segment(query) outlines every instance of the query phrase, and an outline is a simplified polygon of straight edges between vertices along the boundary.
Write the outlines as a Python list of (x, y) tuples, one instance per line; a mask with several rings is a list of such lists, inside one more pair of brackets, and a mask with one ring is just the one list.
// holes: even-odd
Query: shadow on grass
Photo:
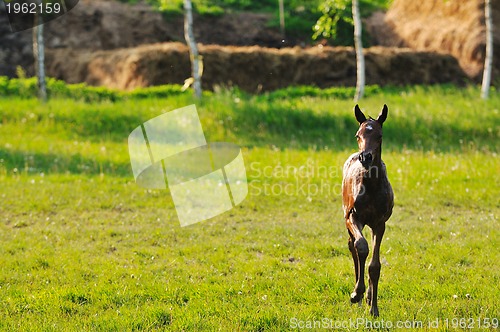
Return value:
[[(268, 102), (259, 100), (243, 102), (241, 106), (228, 107), (224, 115), (232, 117), (232, 121), (221, 124), (217, 121), (211, 123), (212, 128), (203, 128), (208, 131), (231, 133), (232, 137), (237, 137), (238, 143), (245, 146), (276, 146), (280, 148), (307, 149), (321, 149), (325, 147), (336, 150), (355, 149), (356, 143), (354, 136), (358, 126), (352, 112), (317, 111), (301, 106), (295, 107), (293, 102), (288, 102), (268, 100)], [(427, 151), (459, 151), (473, 148), (491, 151), (498, 151), (498, 145), (500, 121), (493, 119), (494, 123), (479, 124), (476, 120), (472, 126), (466, 121), (425, 118), (418, 115), (390, 116), (384, 126), (384, 147), (389, 150), (413, 149)], [(148, 119), (146, 114), (125, 113), (108, 110), (99, 110), (85, 109), (73, 114), (56, 115), (56, 121), (63, 124), (66, 130), (93, 141), (107, 140), (115, 142), (125, 142), (131, 131)], [(206, 115), (217, 119), (220, 109), (213, 114)], [(225, 140), (225, 134), (221, 134), (221, 139)]]
[[(248, 99), (236, 106), (226, 106), (221, 102), (215, 105), (213, 112), (206, 112), (203, 116), (211, 118), (204, 131), (215, 133), (217, 140), (225, 141), (229, 138), (235, 138), (235, 143), (249, 147), (267, 147), (274, 146), (280, 149), (321, 150), (327, 148), (332, 151), (357, 151), (357, 145), (354, 136), (358, 126), (353, 114), (345, 111), (319, 111), (286, 101), (268, 101)], [(442, 119), (435, 120), (421, 116), (396, 115), (390, 116), (384, 126), (384, 150), (397, 152), (406, 149), (442, 152), (460, 152), (466, 150), (498, 152), (498, 141), (500, 137), (498, 120), (471, 122)], [(114, 156), (118, 163), (111, 161), (104, 156), (75, 154), (71, 155), (63, 155), (15, 150), (0, 147), (0, 172), (11, 172), (16, 168), (18, 172), (43, 173), (109, 174), (133, 177), (128, 156)], [(127, 145), (128, 134), (138, 125), (147, 119), (150, 113), (118, 112), (112, 108), (102, 110), (88, 107), (69, 113), (56, 113), (50, 118), (50, 112), (37, 114), (37, 121), (44, 121), (50, 130), (56, 130), (62, 126), (64, 130), (84, 139), (103, 141), (112, 141)], [(8, 115), (14, 123), (27, 115), (13, 112)], [(217, 121), (221, 116), (229, 117), (233, 120), (222, 123)]]
[[(358, 125), (354, 117), (347, 114), (316, 114), (310, 110), (298, 110), (272, 107), (267, 109), (246, 108), (241, 112), (234, 112), (235, 117), (231, 124), (225, 124), (225, 131), (234, 131), (233, 135), (238, 138), (238, 144), (249, 147), (265, 147), (274, 146), (281, 149), (286, 148), (304, 150), (309, 149), (318, 150), (326, 148), (334, 151), (357, 150), (356, 141), (354, 137)], [(384, 127), (384, 151), (398, 151), (405, 149), (444, 152), (475, 150), (498, 151), (498, 133), (487, 128), (464, 128), (461, 124), (432, 121), (425, 121), (419, 118), (399, 118), (388, 119)], [(0, 170), (30, 173), (68, 173), (97, 175), (101, 173), (133, 177), (128, 158), (121, 158), (124, 162), (116, 163), (102, 157), (85, 156), (80, 154), (62, 155), (47, 153), (30, 152), (0, 148)], [(121, 133), (107, 134), (119, 137), (126, 145), (126, 132), (129, 128), (120, 128)]]
[(499, 133), (485, 127), (481, 128), (467, 128), (462, 124), (437, 121), (435, 120), (431, 121), (418, 118), (396, 118), (392, 122), (388, 122), (384, 127), (384, 147), (392, 151), (400, 151), (404, 149), (409, 149), (426, 151), (447, 152), (459, 152), (472, 149), (486, 151), (498, 151), (498, 144), (496, 143), (499, 137)]
[[(235, 113), (233, 126), (239, 130), (235, 135), (239, 137), (241, 144), (248, 146), (266, 146), (273, 145), (279, 148), (314, 149), (321, 149), (325, 147), (334, 150), (356, 149), (357, 145), (354, 136), (359, 126), (353, 115), (343, 113), (339, 114), (331, 113), (316, 113), (310, 109), (300, 109), (286, 108), (279, 105), (273, 105), (267, 108), (261, 108), (251, 105)], [(416, 117), (402, 117), (389, 117), (384, 126), (384, 148), (390, 151), (400, 151), (404, 149), (410, 149), (426, 151), (461, 151), (465, 149), (478, 149), (490, 151), (498, 151), (499, 132), (494, 123), (480, 128), (475, 127), (467, 128), (465, 123), (453, 122), (444, 122)], [(225, 130), (235, 130), (230, 127)]]
[[(355, 147), (354, 135), (355, 131), (355, 120), (344, 114), (334, 114), (328, 113), (318, 114), (309, 109), (299, 109), (287, 108), (280, 105), (273, 105), (267, 108), (254, 107), (250, 105), (234, 113), (233, 126), (225, 129), (230, 130), (239, 129), (235, 134), (239, 140), (240, 144), (247, 146), (275, 146), (281, 148), (308, 149), (321, 149), (325, 147), (344, 149), (348, 147)], [(350, 128), (354, 129), (351, 133)]]
[(36, 153), (14, 150), (0, 149), (0, 173), (2, 170), (11, 173), (24, 173), (29, 174), (52, 173), (57, 173), (86, 174), (90, 175), (109, 174), (123, 176), (129, 176), (133, 178), (131, 167), (129, 163), (115, 163), (105, 160), (101, 160), (85, 157), (80, 154), (76, 154), (69, 156), (59, 155), (47, 153)]
[(66, 115), (55, 115), (55, 121), (63, 124), (66, 130), (77, 135), (88, 139), (92, 141), (101, 141), (104, 139), (108, 141), (119, 142), (125, 141), (132, 130), (148, 119), (145, 119), (139, 115), (131, 114), (120, 114), (119, 112), (105, 111), (82, 110), (76, 114)]

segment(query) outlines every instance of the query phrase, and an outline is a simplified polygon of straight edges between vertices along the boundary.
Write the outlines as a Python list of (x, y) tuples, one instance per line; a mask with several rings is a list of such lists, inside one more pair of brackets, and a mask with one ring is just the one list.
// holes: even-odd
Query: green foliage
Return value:
[(215, 17), (223, 15), (225, 11), (222, 7), (211, 5), (204, 4), (200, 4), (195, 7), (195, 10), (201, 15), (209, 16), (213, 16)]
[(16, 66), (16, 73), (17, 77), (21, 79), (25, 79), (26, 77), (26, 73), (24, 69), (20, 66)]
[[(222, 15), (227, 10), (234, 10), (241, 11), (245, 10), (258, 11), (267, 10), (270, 8), (277, 7), (274, 0), (261, 1), (239, 0), (192, 0), (193, 7), (196, 12), (202, 15), (217, 16)], [(147, 2), (161, 11), (170, 14), (182, 14), (183, 6), (183, 0), (147, 0)]]
[[(134, 98), (144, 98), (142, 99), (151, 98), (166, 98), (166, 97), (189, 93), (189, 91), (183, 90), (181, 85), (170, 84), (172, 85), (155, 86), (143, 88), (137, 88), (126, 93), (122, 93), (125, 97)], [(211, 94), (207, 90), (206, 94)]]
[[(352, 0), (324, 0), (321, 4), (319, 8), (321, 15), (317, 20), (313, 27), (313, 39), (323, 38), (332, 40), (335, 45), (353, 45), (353, 30), (352, 7)], [(388, 8), (389, 1), (385, 0), (360, 0), (359, 2), (360, 12), (362, 17), (367, 17), (377, 10)], [(367, 40), (366, 33), (363, 40)]]
[(326, 0), (320, 5), (320, 9), (322, 16), (318, 20), (315, 25), (313, 29), (314, 30), (313, 39), (317, 39), (318, 37), (329, 38), (335, 39), (337, 35), (337, 28), (340, 21), (343, 21), (347, 23), (353, 24), (352, 17), (352, 11), (351, 6), (352, 4), (350, 0)]
[[(116, 101), (129, 99), (165, 98), (186, 93), (182, 89), (182, 85), (167, 85), (138, 88), (128, 91), (124, 91), (101, 87), (90, 86), (84, 83), (76, 84), (68, 84), (63, 81), (51, 78), (47, 78), (47, 83), (49, 96), (53, 98), (70, 98), (76, 100), (82, 100), (86, 102)], [(333, 98), (348, 99), (353, 97), (355, 91), (355, 87), (334, 87), (323, 89), (312, 86), (292, 86), (263, 94), (262, 98), (270, 100), (281, 99), (307, 97)], [(27, 99), (36, 97), (37, 91), (37, 82), (35, 77), (26, 79), (10, 79), (4, 76), (0, 76), (0, 96), (13, 96)], [(228, 93), (248, 98), (250, 97), (236, 87), (229, 90), (217, 89), (217, 93), (223, 95)], [(382, 92), (381, 88), (375, 85), (366, 87), (366, 94), (371, 95), (378, 94)], [(398, 88), (389, 88), (384, 88), (384, 92), (393, 89), (398, 92)], [(206, 90), (205, 95), (209, 95), (212, 93)]]
[[(318, 15), (318, 7), (321, 0), (316, 0), (314, 1), (309, 1), (305, 2), (301, 1), (286, 1), (284, 6), (285, 14), (285, 30), (287, 37), (309, 37), (311, 26), (316, 22)], [(267, 10), (274, 13), (274, 17), (269, 23), (270, 27), (278, 28), (280, 23), (279, 18), (279, 13), (277, 7), (277, 1), (273, 1), (273, 6)]]
[(183, 15), (183, 1), (181, 0), (147, 0), (147, 2), (155, 8), (159, 10), (162, 14), (168, 18), (168, 16), (179, 16)]
[[(331, 98), (346, 99), (352, 98), (355, 92), (355, 87), (334, 87), (323, 89), (317, 87), (311, 86), (293, 86), (270, 92), (264, 95), (264, 97), (270, 100), (295, 98), (306, 97)], [(365, 94), (369, 96), (382, 93), (382, 90), (376, 85), (366, 86)]]
[[(226, 6), (222, 3), (216, 1), (202, 0), (193, 0), (192, 3), (194, 11), (201, 15), (212, 16), (219, 16), (224, 14)], [(183, 15), (183, 0), (147, 0), (148, 3), (159, 10), (163, 13), (167, 15)]]
[[(67, 84), (63, 81), (58, 80), (51, 78), (47, 78), (47, 88), (48, 96), (52, 98), (70, 98), (78, 100), (83, 100), (87, 102), (112, 101), (116, 101), (131, 98), (160, 98), (184, 93), (181, 85), (168, 85), (143, 88), (139, 88), (129, 91), (121, 91), (103, 87), (99, 87), (89, 86), (84, 83), (76, 84)], [(0, 96), (14, 96), (22, 98), (32, 98), (37, 96), (37, 82), (36, 77), (25, 79), (10, 79), (0, 75)]]

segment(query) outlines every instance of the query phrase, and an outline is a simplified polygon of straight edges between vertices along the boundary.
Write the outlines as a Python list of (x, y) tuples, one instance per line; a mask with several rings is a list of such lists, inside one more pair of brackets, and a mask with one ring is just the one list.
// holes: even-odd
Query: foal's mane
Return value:
[(374, 121), (375, 121), (377, 120), (372, 117), (370, 115), (363, 123), (371, 120)]

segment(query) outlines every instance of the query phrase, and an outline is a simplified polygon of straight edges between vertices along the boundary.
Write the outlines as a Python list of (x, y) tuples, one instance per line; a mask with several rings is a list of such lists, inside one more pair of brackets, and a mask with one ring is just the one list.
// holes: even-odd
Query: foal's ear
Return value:
[(365, 116), (360, 109), (358, 105), (356, 105), (354, 111), (355, 109), (355, 116), (360, 125), (361, 124), (366, 121), (366, 117)]
[(382, 110), (378, 116), (377, 120), (376, 120), (382, 127), (383, 122), (386, 120), (388, 113), (388, 108), (386, 104), (384, 104), (384, 106)]

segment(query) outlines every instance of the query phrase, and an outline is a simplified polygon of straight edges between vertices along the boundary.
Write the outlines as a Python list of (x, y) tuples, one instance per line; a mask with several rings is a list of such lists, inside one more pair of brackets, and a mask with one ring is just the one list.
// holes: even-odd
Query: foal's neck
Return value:
[(363, 183), (367, 184), (371, 183), (376, 184), (385, 176), (385, 170), (384, 170), (382, 161), (381, 156), (381, 150), (380, 148), (380, 153), (375, 157), (372, 164), (369, 168), (365, 174), (363, 178)]

